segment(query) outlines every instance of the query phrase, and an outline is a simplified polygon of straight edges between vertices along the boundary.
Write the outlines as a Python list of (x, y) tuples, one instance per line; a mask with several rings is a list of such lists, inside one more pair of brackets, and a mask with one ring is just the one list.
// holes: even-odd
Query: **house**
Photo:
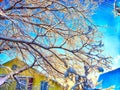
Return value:
[[(39, 72), (35, 69), (33, 68), (29, 68), (29, 69), (24, 71), (18, 75), (16, 76), (18, 77), (16, 77), (19, 82), (20, 83), (16, 83), (16, 81), (11, 78), (6, 82), (10, 82), (7, 84), (7, 83), (2, 85), (1, 87), (0, 85), (0, 90), (65, 90), (63, 86), (57, 82), (48, 78), (43, 74)], [(8, 67), (12, 69), (13, 70), (19, 69), (20, 68), (26, 65), (27, 65), (27, 64), (17, 58), (16, 58), (12, 60), (11, 60), (8, 62), (3, 64), (3, 65)], [(10, 70), (5, 68), (1, 68), (0, 66), (0, 76), (2, 77), (10, 73)]]
[(117, 68), (117, 69), (110, 71), (100, 75), (98, 81), (99, 82), (101, 82), (100, 86), (99, 84), (98, 87), (104, 88), (108, 88), (112, 86), (115, 88), (112, 90), (120, 90), (120, 68)]

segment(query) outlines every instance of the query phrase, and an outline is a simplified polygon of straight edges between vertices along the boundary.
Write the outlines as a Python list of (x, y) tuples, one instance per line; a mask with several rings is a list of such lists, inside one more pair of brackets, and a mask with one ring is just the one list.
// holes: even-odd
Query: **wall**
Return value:
[[(33, 90), (40, 90), (40, 82), (43, 81), (47, 81), (49, 84), (49, 90), (63, 90), (63, 87), (59, 84), (58, 83), (51, 80), (44, 75), (38, 72), (36, 69), (31, 68), (23, 72), (18, 75), (19, 76), (33, 77)], [(17, 59), (12, 60), (7, 63), (3, 64), (6, 66), (10, 66), (8, 67), (12, 68), (12, 65), (17, 65), (18, 70), (20, 68), (22, 68), (20, 67), (27, 65), (25, 63), (21, 61), (16, 58)], [(3, 68), (5, 69), (1, 68), (0, 68), (0, 74), (9, 74), (10, 72), (10, 70), (8, 69)], [(13, 90), (12, 88), (11, 90)]]

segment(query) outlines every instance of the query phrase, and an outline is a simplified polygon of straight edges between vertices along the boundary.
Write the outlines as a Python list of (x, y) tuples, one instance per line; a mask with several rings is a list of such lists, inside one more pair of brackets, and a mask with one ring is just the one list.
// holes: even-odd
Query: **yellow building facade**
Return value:
[[(48, 78), (43, 74), (39, 72), (35, 69), (33, 68), (29, 68), (29, 69), (24, 71), (18, 75), (16, 75), (16, 79), (21, 83), (17, 84), (19, 83), (15, 83), (17, 82), (13, 79), (11, 78), (7, 81), (9, 82), (7, 85), (7, 83), (1, 86), (0, 85), (0, 90), (65, 90), (65, 89), (62, 85), (55, 81)], [(5, 66), (10, 68), (1, 68), (0, 66), (0, 76), (3, 77), (11, 72), (11, 70), (13, 71), (22, 67), (26, 65), (27, 65), (27, 64), (17, 58), (16, 58), (12, 60), (9, 61), (9, 62), (2, 64)]]

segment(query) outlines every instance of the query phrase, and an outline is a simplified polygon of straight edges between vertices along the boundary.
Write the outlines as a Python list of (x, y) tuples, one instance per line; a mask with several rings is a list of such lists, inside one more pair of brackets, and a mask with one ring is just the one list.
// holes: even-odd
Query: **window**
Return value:
[(19, 83), (17, 83), (16, 88), (16, 90), (26, 90), (27, 83), (27, 79), (24, 77), (18, 77), (18, 79), (17, 79)]
[(40, 90), (48, 90), (48, 82), (44, 81), (42, 81), (40, 86)]
[(17, 69), (17, 65), (13, 64), (12, 66), (12, 70), (16, 70)]
[(17, 83), (16, 88), (16, 90), (32, 90), (33, 80), (33, 78), (31, 77), (18, 77), (17, 79), (19, 83)]

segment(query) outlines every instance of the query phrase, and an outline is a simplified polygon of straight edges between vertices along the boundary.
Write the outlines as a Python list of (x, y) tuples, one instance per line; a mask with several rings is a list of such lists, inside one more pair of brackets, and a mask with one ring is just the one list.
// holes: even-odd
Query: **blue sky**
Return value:
[[(115, 64), (113, 64), (115, 68), (119, 67), (120, 63), (119, 61), (120, 59), (120, 16), (116, 16), (115, 18), (113, 11), (113, 0), (104, 0), (106, 1), (102, 3), (95, 12), (95, 13), (92, 18), (93, 18), (95, 24), (99, 25), (104, 27), (105, 28), (100, 27), (99, 30), (101, 32), (102, 32), (103, 36), (102, 40), (103, 38), (104, 48), (104, 54), (110, 56), (114, 57), (113, 58), (113, 63)], [(0, 55), (0, 61), (8, 60), (10, 59), (9, 56), (8, 56), (1, 54)], [(1, 7), (2, 5), (2, 4), (0, 5)], [(9, 0), (4, 0), (7, 1)]]
[(114, 58), (112, 59), (113, 63), (113, 68), (115, 68), (120, 67), (120, 60), (119, 62), (120, 58), (120, 16), (115, 16), (113, 12), (114, 11), (113, 6), (113, 1), (111, 0), (107, 1), (106, 1), (101, 4), (95, 12), (95, 15), (93, 15), (93, 19), (95, 24), (99, 25), (104, 27), (105, 28), (100, 27), (99, 30), (101, 32), (102, 32), (103, 36), (102, 40), (103, 38), (104, 48), (104, 54), (110, 56), (111, 56)]

